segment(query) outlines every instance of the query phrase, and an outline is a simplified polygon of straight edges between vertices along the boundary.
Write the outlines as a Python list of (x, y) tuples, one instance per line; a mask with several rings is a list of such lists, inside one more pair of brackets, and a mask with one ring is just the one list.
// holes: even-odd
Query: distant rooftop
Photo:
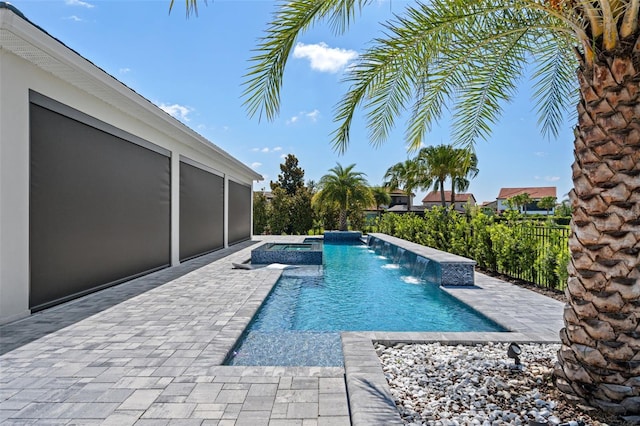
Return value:
[[(425, 203), (431, 202), (432, 203), (438, 202), (437, 203), (441, 202), (441, 195), (440, 191), (431, 191), (423, 198), (422, 202)], [(455, 193), (455, 202), (460, 202), (464, 203), (471, 199), (476, 200), (472, 193)], [(451, 191), (444, 191), (445, 195), (445, 199), (448, 203), (451, 199)]]
[(501, 188), (497, 199), (508, 199), (512, 197), (517, 195), (526, 193), (533, 199), (538, 199), (549, 196), (556, 197), (556, 187), (523, 187), (519, 188)]

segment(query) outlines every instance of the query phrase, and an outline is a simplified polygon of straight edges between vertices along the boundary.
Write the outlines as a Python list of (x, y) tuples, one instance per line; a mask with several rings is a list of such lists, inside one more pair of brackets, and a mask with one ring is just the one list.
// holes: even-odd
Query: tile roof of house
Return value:
[(529, 194), (530, 198), (534, 199), (538, 199), (549, 196), (556, 197), (556, 187), (524, 187), (522, 188), (501, 188), (497, 199), (507, 199), (517, 195), (525, 193)]
[[(423, 203), (432, 202), (441, 203), (441, 196), (440, 191), (431, 191), (424, 197), (422, 201)], [(455, 202), (467, 202), (471, 197), (474, 201), (475, 199), (472, 193), (455, 193)], [(445, 198), (446, 202), (450, 202), (451, 196), (451, 191), (445, 191)]]

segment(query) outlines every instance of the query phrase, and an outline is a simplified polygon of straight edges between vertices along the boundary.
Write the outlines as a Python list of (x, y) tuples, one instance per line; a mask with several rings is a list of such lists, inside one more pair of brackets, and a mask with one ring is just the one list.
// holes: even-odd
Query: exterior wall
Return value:
[[(458, 211), (459, 212), (464, 212), (468, 205), (469, 206), (473, 206), (476, 204), (473, 202), (461, 202), (457, 201), (454, 205), (454, 210)], [(441, 206), (442, 206), (441, 202), (423, 202), (423, 207), (424, 205), (426, 211), (434, 207)], [(451, 204), (450, 201), (445, 202), (448, 208)]]
[(15, 56), (0, 48), (0, 322), (8, 322), (28, 315), (29, 281), (29, 249), (28, 244), (29, 230), (28, 213), (29, 187), (28, 98), (28, 90), (24, 89), (24, 79), (29, 77), (30, 70)]
[(389, 209), (390, 208), (396, 205), (408, 205), (409, 201), (409, 197), (405, 195), (393, 195), (392, 193), (391, 197), (391, 201), (389, 205)]
[[(146, 100), (112, 78), (34, 26), (31, 44), (41, 41), (43, 52), (70, 68), (77, 62), (79, 71), (68, 81), (53, 74), (5, 49), (0, 43), (0, 323), (10, 322), (30, 314), (28, 307), (29, 293), (29, 172), (30, 168), (29, 147), (29, 91), (32, 90), (86, 114), (171, 151), (171, 257), (172, 265), (179, 264), (179, 161), (181, 155), (225, 174), (225, 187), (227, 175), (232, 174), (235, 181), (251, 186), (260, 176), (222, 151), (207, 143), (195, 133), (152, 105)], [(90, 86), (104, 90), (104, 96), (98, 97), (83, 89)], [(21, 26), (29, 26), (27, 22), (15, 22)]]
[[(526, 214), (540, 214), (544, 215), (547, 214), (547, 210), (541, 209), (536, 205), (539, 199), (535, 199), (532, 203), (527, 206)], [(505, 199), (497, 199), (497, 211), (500, 213), (510, 209)], [(549, 210), (549, 215), (553, 215), (555, 211), (555, 207)], [(520, 213), (524, 213), (524, 210), (521, 206), (519, 209)]]

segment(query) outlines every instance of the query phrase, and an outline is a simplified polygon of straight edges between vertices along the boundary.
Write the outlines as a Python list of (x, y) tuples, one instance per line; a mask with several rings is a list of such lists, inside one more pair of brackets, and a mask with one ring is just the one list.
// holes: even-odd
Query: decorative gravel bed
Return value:
[(617, 425), (628, 424), (620, 418), (609, 416), (592, 408), (568, 403), (552, 383), (552, 373), (559, 345), (520, 344), (522, 370), (515, 369), (514, 360), (507, 357), (508, 344), (500, 343), (471, 346), (432, 344), (399, 344), (392, 347), (376, 344), (376, 350), (400, 414), (406, 425), (499, 425), (504, 424), (525, 425), (541, 423), (552, 425), (566, 424), (571, 426), (586, 425)]

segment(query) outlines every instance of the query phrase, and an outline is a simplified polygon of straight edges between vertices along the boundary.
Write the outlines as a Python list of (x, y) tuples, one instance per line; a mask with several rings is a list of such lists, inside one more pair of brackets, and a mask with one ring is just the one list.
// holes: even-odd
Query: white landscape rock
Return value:
[(534, 421), (555, 425), (581, 421), (588, 425), (607, 425), (590, 417), (591, 409), (565, 403), (551, 381), (553, 367), (556, 361), (560, 344), (520, 344), (522, 369), (516, 369), (513, 360), (507, 357), (508, 343), (499, 343), (470, 346), (454, 345), (428, 344), (400, 344), (390, 347), (378, 344), (376, 350), (402, 419), (407, 425), (528, 425)]

